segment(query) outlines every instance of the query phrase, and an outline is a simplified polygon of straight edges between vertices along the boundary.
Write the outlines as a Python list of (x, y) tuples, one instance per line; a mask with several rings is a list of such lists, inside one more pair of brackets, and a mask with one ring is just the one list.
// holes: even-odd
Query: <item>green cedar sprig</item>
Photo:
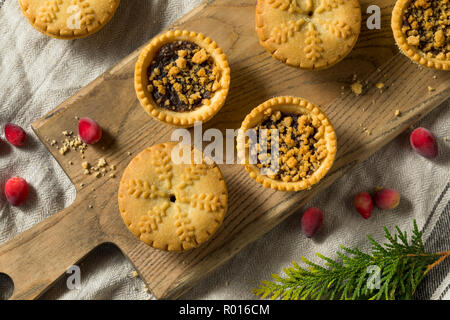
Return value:
[(392, 235), (385, 226), (385, 238), (389, 241), (383, 245), (368, 236), (371, 246), (371, 254), (362, 253), (358, 248), (351, 249), (341, 245), (342, 251), (337, 252), (338, 260), (334, 260), (318, 253), (317, 256), (324, 260), (324, 266), (314, 263), (302, 256), (302, 260), (309, 268), (303, 268), (296, 263), (292, 262), (293, 267), (284, 269), (285, 277), (273, 274), (274, 281), (263, 281), (259, 288), (252, 290), (255, 294), (264, 298), (289, 300), (306, 299), (331, 299), (356, 300), (360, 299), (385, 300), (412, 299), (416, 288), (430, 270), (449, 256), (450, 252), (426, 253), (422, 240), (422, 235), (414, 219), (414, 227), (410, 243), (407, 234), (396, 227), (396, 234)]

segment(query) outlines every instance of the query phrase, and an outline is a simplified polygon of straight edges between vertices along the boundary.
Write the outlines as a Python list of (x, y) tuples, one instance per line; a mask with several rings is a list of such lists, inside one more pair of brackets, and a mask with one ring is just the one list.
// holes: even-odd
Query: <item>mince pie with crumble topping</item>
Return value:
[(224, 103), (230, 86), (230, 70), (226, 56), (216, 43), (202, 34), (188, 31), (177, 31), (168, 32), (153, 39), (149, 45), (143, 49), (136, 65), (135, 76), (135, 86), (138, 98), (146, 111), (157, 120), (180, 127), (192, 127), (196, 121), (208, 121), (220, 110)]
[(324, 113), (317, 107), (303, 99), (292, 97), (279, 97), (268, 100), (254, 109), (244, 120), (238, 134), (237, 143), (238, 155), (252, 178), (265, 187), (283, 191), (297, 191), (309, 189), (323, 178), (333, 165), (337, 149), (337, 140), (334, 128)]
[(450, 70), (450, 0), (398, 0), (393, 11), (392, 18), (392, 27), (397, 44), (403, 53), (416, 63), (439, 70)]

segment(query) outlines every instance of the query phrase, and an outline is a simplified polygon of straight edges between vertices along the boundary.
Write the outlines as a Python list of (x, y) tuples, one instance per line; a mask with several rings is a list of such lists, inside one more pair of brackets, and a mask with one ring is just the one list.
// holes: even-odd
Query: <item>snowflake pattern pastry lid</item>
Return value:
[(277, 59), (289, 65), (304, 69), (315, 70), (329, 68), (345, 58), (352, 50), (359, 36), (361, 27), (361, 10), (358, 0), (258, 0), (256, 11), (256, 29), (261, 45)]
[[(184, 251), (197, 247), (211, 237), (221, 225), (227, 210), (227, 204), (228, 196), (226, 184), (220, 170), (216, 165), (204, 160), (200, 152), (188, 146), (182, 146), (177, 143), (172, 142), (152, 146), (144, 150), (133, 159), (125, 170), (119, 186), (118, 198), (119, 208), (123, 219), (128, 229), (141, 240), (155, 248), (168, 251)], [(172, 154), (179, 156), (178, 160), (186, 158), (191, 159), (190, 164), (186, 164), (186, 159), (181, 163), (172, 159)], [(183, 152), (189, 152), (189, 156), (183, 158)]]
[(35, 29), (48, 36), (55, 38), (67, 40), (86, 37), (100, 30), (111, 20), (121, 0), (18, 0), (23, 13)]

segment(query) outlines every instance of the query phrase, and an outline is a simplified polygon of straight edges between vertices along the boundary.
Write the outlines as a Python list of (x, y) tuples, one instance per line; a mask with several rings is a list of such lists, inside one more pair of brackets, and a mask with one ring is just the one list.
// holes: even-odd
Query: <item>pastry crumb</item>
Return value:
[(399, 117), (401, 113), (400, 110), (396, 110), (394, 114), (395, 117)]
[(100, 158), (98, 161), (98, 162), (97, 166), (103, 168), (101, 167), (105, 167), (107, 163), (105, 159), (104, 158)]
[(65, 155), (68, 151), (68, 148), (66, 146), (62, 146), (59, 150), (59, 152), (61, 155)]
[(354, 82), (351, 86), (351, 89), (353, 93), (357, 95), (361, 95), (363, 90), (363, 86), (362, 86), (361, 82), (357, 81), (358, 82)]

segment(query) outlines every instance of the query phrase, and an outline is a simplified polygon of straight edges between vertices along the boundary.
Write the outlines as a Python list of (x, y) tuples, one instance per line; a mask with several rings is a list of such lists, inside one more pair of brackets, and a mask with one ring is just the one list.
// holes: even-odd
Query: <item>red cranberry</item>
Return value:
[(389, 210), (394, 209), (399, 205), (400, 201), (400, 195), (396, 190), (390, 189), (382, 189), (375, 194), (374, 199), (375, 203), (380, 209)]
[(412, 133), (410, 137), (410, 142), (413, 149), (419, 154), (427, 158), (433, 159), (437, 157), (438, 153), (438, 147), (435, 136), (428, 130), (424, 128), (416, 128)]
[(89, 118), (85, 117), (80, 119), (78, 125), (78, 132), (81, 139), (84, 143), (89, 144), (94, 144), (98, 142), (102, 137), (102, 130), (100, 126), (93, 120)]
[(14, 124), (8, 123), (5, 127), (5, 136), (8, 142), (15, 146), (22, 146), (25, 144), (27, 136), (25, 131), (19, 126)]
[(301, 225), (303, 233), (309, 238), (313, 237), (319, 230), (322, 227), (323, 223), (323, 217), (324, 217), (323, 213), (320, 209), (313, 207), (311, 208), (310, 208), (304, 213), (301, 221)]
[(19, 206), (26, 200), (28, 193), (29, 190), (27, 182), (23, 179), (19, 177), (13, 177), (8, 180), (5, 185), (5, 194), (8, 201), (11, 205), (15, 206)]
[(355, 196), (354, 201), (354, 205), (356, 209), (364, 219), (366, 219), (370, 218), (373, 208), (373, 203), (372, 198), (369, 193), (365, 192), (360, 192)]

